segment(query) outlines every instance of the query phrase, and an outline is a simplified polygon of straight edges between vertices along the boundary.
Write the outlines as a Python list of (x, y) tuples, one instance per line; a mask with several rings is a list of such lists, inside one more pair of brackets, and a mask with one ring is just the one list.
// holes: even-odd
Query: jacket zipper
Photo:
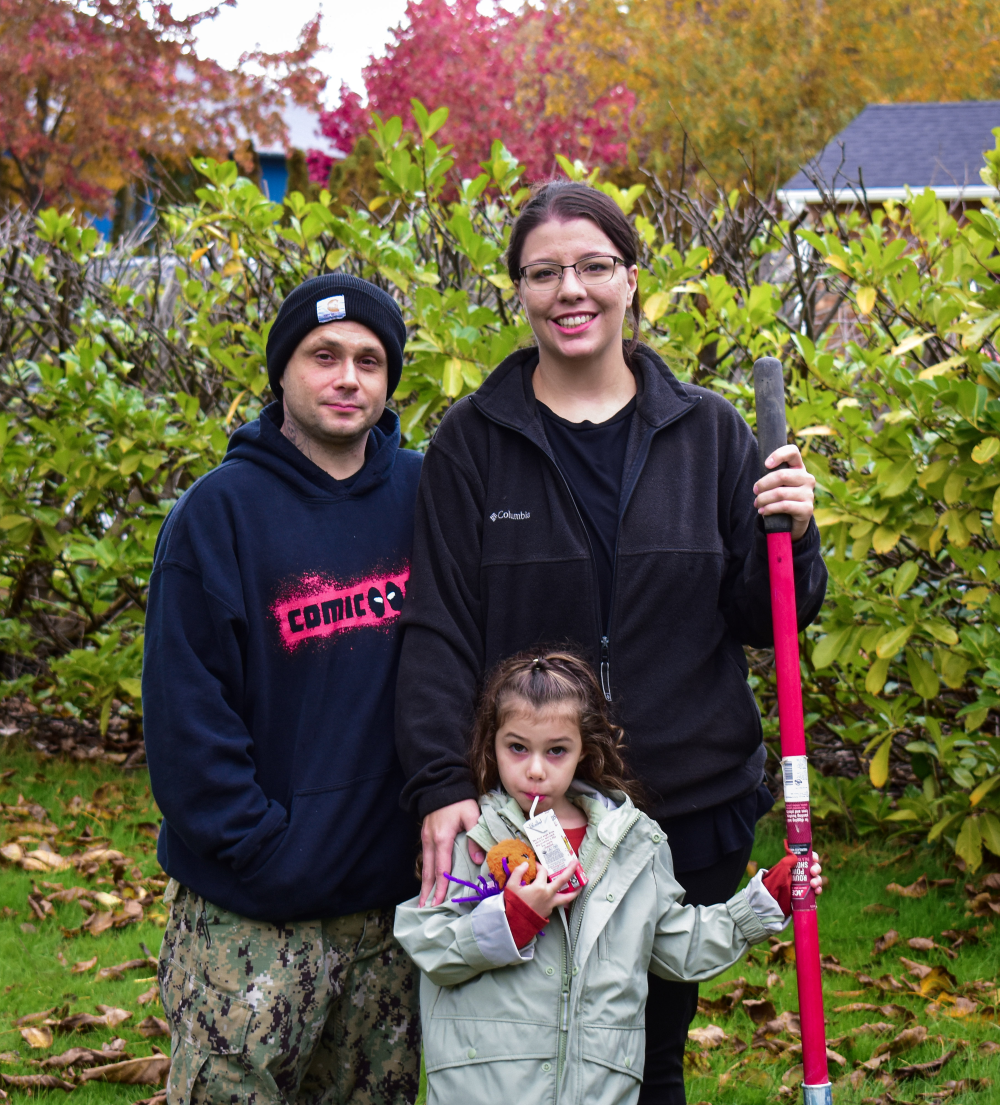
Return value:
[(559, 1014), (559, 1039), (558, 1043), (555, 1085), (556, 1097), (558, 1097), (562, 1074), (566, 1059), (569, 1027), (570, 979), (571, 961), (569, 935), (569, 927), (564, 915), (563, 920), (564, 929), (563, 938), (563, 966)]
[(565, 927), (563, 952), (564, 956), (560, 1017), (560, 1031), (556, 1075), (556, 1091), (558, 1095), (567, 1050), (570, 1018), (572, 964), (586, 906), (594, 886), (603, 878), (620, 844), (641, 817), (636, 810), (610, 850), (603, 866), (597, 876), (590, 878), (587, 891), (576, 914), (575, 933), (570, 938), (568, 922)]
[[(612, 563), (611, 597), (606, 627), (601, 625), (599, 594), (598, 587), (597, 618), (601, 657), (600, 669), (602, 690), (608, 703), (612, 701), (610, 676), (610, 628), (612, 621), (617, 570), (617, 551), (622, 519), (644, 468), (653, 436), (672, 424), (689, 411), (690, 407), (655, 428), (648, 434), (641, 453), (641, 458), (637, 456), (638, 466), (634, 464), (635, 476), (628, 488), (626, 497), (619, 512), (618, 527)], [(538, 448), (551, 463), (562, 480), (572, 502), (580, 525), (586, 536), (596, 582), (596, 559), (590, 537), (569, 483), (555, 459), (547, 453), (520, 428), (507, 423), (487, 412), (476, 404), (476, 408), (486, 418), (521, 435)]]

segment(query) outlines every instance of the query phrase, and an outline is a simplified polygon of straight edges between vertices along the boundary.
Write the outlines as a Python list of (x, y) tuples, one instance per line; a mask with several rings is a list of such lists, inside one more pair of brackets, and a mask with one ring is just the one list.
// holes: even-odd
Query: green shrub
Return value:
[[(856, 752), (870, 781), (818, 780), (818, 814), (843, 820), (854, 831), (928, 832), (977, 868), (986, 849), (1000, 850), (1000, 522), (993, 523), (1000, 486), (1000, 365), (994, 340), (1000, 324), (1000, 208), (993, 200), (957, 219), (931, 191), (873, 209), (826, 210), (815, 221), (780, 219), (753, 195), (718, 196), (710, 202), (671, 192), (655, 181), (624, 191), (563, 160), (566, 175), (598, 183), (634, 220), (645, 247), (640, 282), (649, 340), (681, 378), (721, 390), (753, 421), (751, 364), (758, 355), (779, 355), (787, 365), (790, 427), (819, 483), (818, 514), (832, 581), (820, 622), (803, 635), (804, 693), (812, 737)], [(409, 445), (423, 448), (446, 404), (476, 388), (490, 368), (530, 336), (502, 261), (511, 221), (528, 193), (516, 163), (498, 140), (475, 180), (453, 181), (450, 150), (432, 139), (445, 116), (415, 108), (421, 134), (406, 134), (398, 117), (376, 126), (378, 194), (359, 209), (324, 191), (313, 202), (294, 192), (283, 205), (271, 203), (231, 163), (195, 162), (205, 181), (196, 206), (167, 209), (150, 241), (112, 249), (66, 214), (45, 210), (34, 223), (11, 216), (0, 230), (0, 374), (3, 507), (0, 517), (0, 582), (5, 604), (0, 629), (6, 693), (28, 693), (47, 710), (137, 714), (144, 597), (159, 525), (177, 496), (223, 456), (231, 430), (255, 416), (267, 398), (264, 348), (269, 324), (284, 294), (304, 277), (339, 268), (374, 280), (398, 296), (412, 334), (396, 403)], [(777, 737), (766, 655), (753, 666), (769, 741)], [(988, 152), (984, 180), (1000, 184), (1000, 130), (997, 150)]]

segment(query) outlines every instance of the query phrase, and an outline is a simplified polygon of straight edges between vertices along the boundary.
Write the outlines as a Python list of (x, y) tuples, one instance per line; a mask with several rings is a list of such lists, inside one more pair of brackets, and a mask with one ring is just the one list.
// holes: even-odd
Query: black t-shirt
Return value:
[(546, 435), (560, 469), (567, 480), (589, 536), (597, 569), (603, 628), (607, 630), (610, 611), (614, 558), (619, 522), (619, 511), (625, 455), (636, 402), (634, 398), (607, 421), (597, 424), (587, 421), (576, 423), (563, 419), (542, 403), (538, 403)]
[[(625, 455), (636, 401), (635, 397), (623, 408), (604, 423), (566, 421), (539, 401), (538, 406), (548, 440), (561, 471), (566, 478), (589, 535), (598, 574), (603, 627), (607, 632)], [(661, 822), (670, 839), (676, 873), (707, 868), (753, 841), (756, 822), (775, 802), (763, 782), (757, 789), (727, 803)]]

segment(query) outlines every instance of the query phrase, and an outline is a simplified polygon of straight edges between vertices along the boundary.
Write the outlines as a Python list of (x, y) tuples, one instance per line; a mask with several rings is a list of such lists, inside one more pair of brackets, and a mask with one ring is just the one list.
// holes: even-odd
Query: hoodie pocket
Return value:
[(285, 919), (322, 914), (324, 904), (328, 905), (340, 893), (347, 901), (364, 895), (364, 886), (376, 873), (380, 881), (397, 878), (404, 893), (410, 888), (402, 882), (412, 870), (412, 860), (399, 845), (406, 831), (406, 816), (398, 806), (397, 770), (361, 777), (328, 786), (296, 791), (290, 804), (288, 825), (277, 847), (261, 867), (242, 880), (245, 889), (279, 905)]

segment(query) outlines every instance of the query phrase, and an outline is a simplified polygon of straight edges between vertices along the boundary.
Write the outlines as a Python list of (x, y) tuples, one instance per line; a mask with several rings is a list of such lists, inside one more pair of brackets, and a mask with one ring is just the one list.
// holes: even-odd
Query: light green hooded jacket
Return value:
[[(507, 923), (501, 894), (477, 904), (455, 904), (451, 899), (472, 895), (467, 888), (450, 883), (448, 899), (439, 906), (419, 908), (416, 897), (396, 908), (395, 935), (422, 971), (420, 998), (429, 1105), (629, 1105), (637, 1100), (644, 1062), (647, 970), (670, 980), (700, 981), (717, 975), (786, 923), (777, 904), (756, 880), (722, 906), (681, 906), (684, 890), (674, 878), (670, 851), (663, 830), (618, 793), (611, 800), (578, 784), (573, 799), (588, 815), (588, 827), (579, 855), (590, 881), (568, 912), (556, 909), (543, 934), (518, 951)], [(486, 850), (502, 839), (519, 836), (526, 817), (514, 800), (495, 791), (481, 799), (482, 819), (468, 835)], [(472, 865), (464, 833), (455, 842), (451, 875), (471, 883), (489, 870)]]

